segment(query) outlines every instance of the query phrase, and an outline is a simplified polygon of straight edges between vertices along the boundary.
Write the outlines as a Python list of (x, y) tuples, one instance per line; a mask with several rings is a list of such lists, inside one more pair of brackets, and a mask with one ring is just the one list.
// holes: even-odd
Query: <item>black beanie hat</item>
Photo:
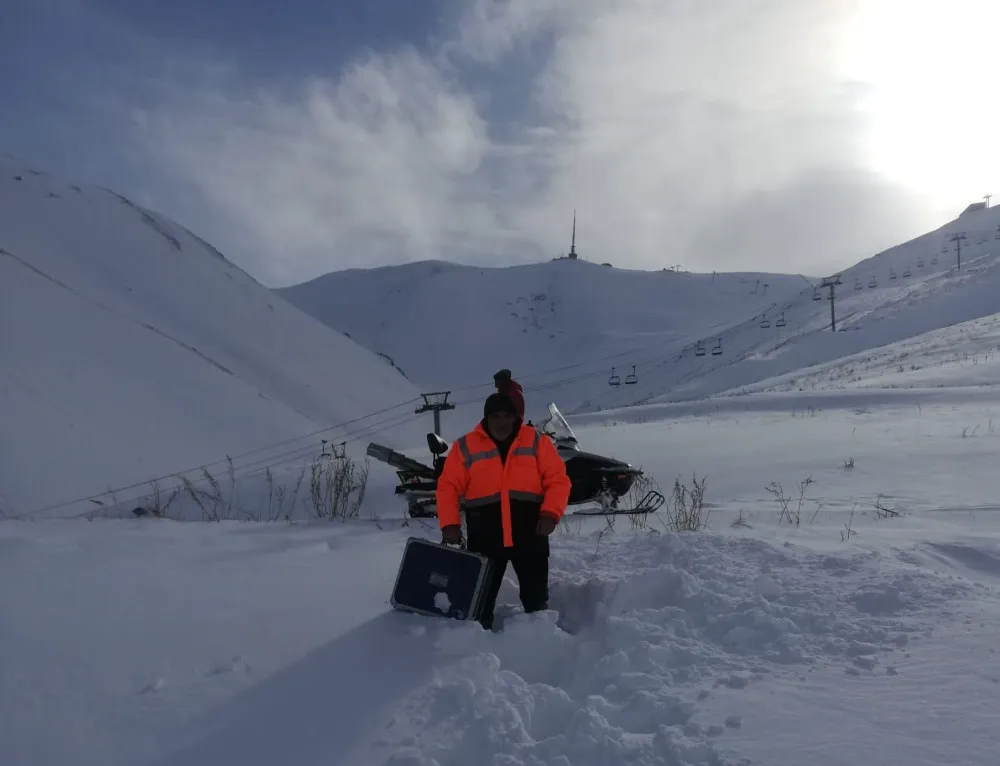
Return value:
[(498, 393), (494, 393), (488, 397), (484, 405), (484, 418), (486, 418), (491, 414), (505, 412), (512, 414), (516, 418), (520, 418), (516, 406), (509, 396)]

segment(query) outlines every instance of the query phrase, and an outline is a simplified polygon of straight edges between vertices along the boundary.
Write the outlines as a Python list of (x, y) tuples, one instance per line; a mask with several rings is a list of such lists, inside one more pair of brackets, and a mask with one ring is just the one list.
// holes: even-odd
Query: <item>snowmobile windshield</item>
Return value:
[(576, 447), (578, 442), (572, 430), (562, 414), (553, 402), (548, 405), (549, 417), (542, 426), (542, 431), (552, 437), (556, 443), (568, 446)]

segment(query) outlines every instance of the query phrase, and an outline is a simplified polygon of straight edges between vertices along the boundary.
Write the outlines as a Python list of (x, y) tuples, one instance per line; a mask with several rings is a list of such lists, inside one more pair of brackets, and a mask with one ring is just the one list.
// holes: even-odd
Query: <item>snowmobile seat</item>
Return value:
[(432, 432), (427, 434), (427, 443), (430, 451), (433, 455), (438, 456), (443, 454), (448, 451), (449, 445), (442, 437), (435, 433)]

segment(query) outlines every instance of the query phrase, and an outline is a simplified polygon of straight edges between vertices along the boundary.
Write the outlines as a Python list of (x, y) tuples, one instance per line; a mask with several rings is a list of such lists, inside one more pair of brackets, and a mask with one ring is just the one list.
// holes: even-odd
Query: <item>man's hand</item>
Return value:
[(550, 536), (555, 529), (557, 522), (555, 518), (547, 514), (542, 514), (539, 518), (536, 527), (536, 534), (544, 536)]
[(460, 545), (462, 542), (462, 532), (461, 525), (449, 525), (442, 528), (442, 542), (451, 545)]

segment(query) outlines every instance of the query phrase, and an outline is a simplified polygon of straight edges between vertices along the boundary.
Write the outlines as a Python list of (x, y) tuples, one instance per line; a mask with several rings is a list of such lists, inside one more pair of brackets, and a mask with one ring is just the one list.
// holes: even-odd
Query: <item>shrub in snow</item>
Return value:
[(689, 487), (676, 478), (671, 498), (668, 501), (665, 517), (664, 524), (669, 531), (676, 532), (685, 532), (702, 531), (707, 527), (708, 515), (704, 507), (704, 501), (707, 477), (699, 481), (695, 473), (692, 479), (692, 485)]
[(367, 457), (361, 464), (347, 456), (321, 457), (314, 461), (310, 467), (310, 498), (314, 512), (318, 518), (353, 518), (357, 517), (364, 498), (369, 472), (370, 461)]
[(779, 521), (787, 520), (789, 524), (793, 524), (799, 526), (801, 519), (801, 508), (804, 498), (805, 491), (814, 481), (810, 476), (799, 483), (799, 496), (797, 501), (797, 505), (794, 511), (789, 508), (791, 498), (785, 495), (782, 485), (777, 482), (773, 482), (765, 488), (775, 499), (778, 503), (780, 507)]

